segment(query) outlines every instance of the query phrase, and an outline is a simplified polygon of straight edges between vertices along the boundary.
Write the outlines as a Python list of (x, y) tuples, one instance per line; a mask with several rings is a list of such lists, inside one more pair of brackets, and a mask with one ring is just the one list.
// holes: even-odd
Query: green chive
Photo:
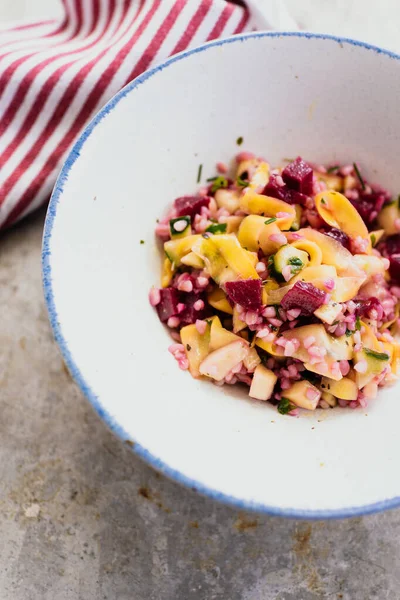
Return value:
[(278, 405), (277, 406), (278, 412), (283, 415), (287, 414), (295, 408), (295, 406), (291, 403), (289, 399), (282, 397)]
[(237, 145), (239, 145), (240, 146), (243, 142), (243, 137), (241, 136), (239, 136), (236, 141)]
[(375, 234), (371, 233), (370, 235), (372, 246), (374, 247), (376, 243), (376, 238)]
[(377, 352), (367, 348), (364, 348), (364, 351), (366, 355), (379, 360), (389, 360), (389, 358), (390, 358), (388, 354), (384, 353)]
[(242, 177), (238, 176), (236, 181), (236, 185), (239, 187), (245, 188), (246, 187), (249, 185), (249, 181), (246, 180), (241, 178)]
[(274, 217), (273, 217), (268, 219), (263, 223), (266, 225), (268, 225), (276, 221), (278, 219)]
[(214, 223), (207, 227), (206, 232), (213, 233), (213, 234), (222, 233), (226, 233), (227, 228), (227, 224), (225, 223), (220, 223), (214, 224)]
[(336, 166), (333, 166), (327, 169), (327, 174), (331, 174), (337, 170), (339, 169), (339, 165), (334, 165)]
[(356, 163), (353, 163), (353, 166), (360, 183), (363, 191), (366, 189), (365, 183), (361, 175), (357, 165)]
[(227, 188), (229, 184), (227, 179), (226, 178), (222, 176), (217, 176), (219, 177), (216, 177), (211, 187), (211, 192), (213, 193), (222, 188)]
[(355, 324), (355, 328), (358, 332), (361, 328), (361, 322), (360, 317), (357, 317), (356, 320)]
[(198, 168), (197, 183), (200, 183), (201, 179), (203, 165), (201, 163)]
[(216, 180), (217, 178), (217, 176), (212, 177), (208, 178), (207, 177), (206, 182), (212, 182)]

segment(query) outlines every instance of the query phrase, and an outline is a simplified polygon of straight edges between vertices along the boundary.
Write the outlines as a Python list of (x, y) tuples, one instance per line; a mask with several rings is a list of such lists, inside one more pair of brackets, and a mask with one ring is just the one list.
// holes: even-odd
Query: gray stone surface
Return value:
[(44, 214), (40, 214), (4, 235), (0, 241), (0, 292), (2, 316), (0, 325), (0, 600), (315, 600), (320, 599), (369, 600), (400, 599), (400, 511), (339, 522), (299, 522), (242, 513), (199, 496), (160, 476), (135, 457), (128, 448), (108, 431), (68, 375), (52, 338), (42, 297), (40, 265), (41, 234)]

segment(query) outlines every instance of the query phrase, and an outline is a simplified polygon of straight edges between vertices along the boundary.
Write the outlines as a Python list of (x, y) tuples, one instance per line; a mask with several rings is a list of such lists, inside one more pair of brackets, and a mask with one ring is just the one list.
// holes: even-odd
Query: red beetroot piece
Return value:
[(286, 310), (294, 308), (300, 308), (302, 316), (309, 316), (323, 304), (327, 295), (310, 283), (298, 281), (285, 295), (282, 299), (281, 306)]
[(208, 207), (210, 200), (210, 198), (206, 196), (205, 197), (197, 196), (185, 196), (177, 198), (174, 202), (174, 206), (177, 213), (177, 217), (189, 215), (193, 219), (195, 215), (200, 213), (202, 206)]
[(353, 302), (356, 304), (355, 313), (356, 317), (363, 317), (365, 316), (370, 317), (371, 310), (375, 310), (379, 318), (381, 318), (384, 312), (383, 307), (380, 301), (375, 297), (371, 297), (366, 300), (365, 298), (354, 298)]
[(162, 322), (166, 322), (171, 316), (177, 315), (178, 311), (177, 307), (179, 300), (179, 296), (178, 292), (175, 288), (169, 287), (160, 290), (161, 299), (159, 303), (156, 307), (159, 317)]
[(248, 279), (244, 280), (239, 280), (225, 283), (225, 290), (230, 300), (240, 305), (247, 310), (258, 310), (261, 306), (261, 297), (262, 283), (260, 279)]
[(376, 218), (379, 212), (382, 208), (386, 200), (386, 194), (378, 192), (373, 192), (369, 194), (365, 194), (361, 193), (359, 199), (350, 199), (350, 201), (356, 209), (367, 226), (372, 223)]
[(400, 254), (400, 234), (395, 234), (389, 237), (388, 237), (384, 243), (384, 246), (386, 250), (387, 255), (390, 256), (394, 254)]
[(307, 196), (301, 192), (291, 189), (289, 189), (287, 185), (281, 186), (276, 182), (276, 176), (271, 174), (269, 181), (265, 187), (262, 193), (265, 195), (282, 200), (290, 204), (297, 204), (304, 205), (307, 200)]
[(348, 235), (344, 232), (336, 228), (332, 227), (330, 230), (322, 232), (327, 236), (331, 237), (343, 245), (346, 249), (350, 249), (350, 239)]
[[(205, 294), (196, 292), (186, 293), (182, 292), (180, 295), (180, 302), (185, 303), (185, 309), (178, 315), (182, 326), (195, 323), (197, 319), (201, 320), (205, 318), (210, 315), (210, 308), (206, 300)], [(204, 308), (200, 310), (195, 310), (194, 305), (198, 300), (202, 300), (204, 303)]]
[(390, 265), (389, 269), (389, 273), (392, 279), (395, 283), (400, 284), (400, 254), (394, 254), (389, 256)]
[(290, 189), (300, 192), (306, 195), (312, 195), (313, 191), (313, 170), (301, 157), (297, 157), (294, 161), (288, 164), (282, 172), (282, 177), (284, 181)]

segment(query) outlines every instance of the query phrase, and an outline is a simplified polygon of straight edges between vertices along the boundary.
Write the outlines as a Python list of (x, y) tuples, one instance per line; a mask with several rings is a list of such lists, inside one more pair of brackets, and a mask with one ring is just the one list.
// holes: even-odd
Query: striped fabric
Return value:
[(250, 29), (248, 10), (238, 3), (225, 0), (63, 0), (64, 15), (61, 21), (49, 20), (0, 29), (0, 227), (7, 227), (43, 204), (49, 197), (58, 172), (71, 146), (89, 119), (122, 87), (146, 69), (168, 56), (209, 40), (241, 32)]

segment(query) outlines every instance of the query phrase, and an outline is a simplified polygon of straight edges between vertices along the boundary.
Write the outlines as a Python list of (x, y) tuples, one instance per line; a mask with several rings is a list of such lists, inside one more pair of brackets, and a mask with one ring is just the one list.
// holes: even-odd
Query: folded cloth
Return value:
[[(0, 227), (8, 226), (37, 208), (48, 200), (58, 172), (71, 146), (90, 118), (122, 87), (152, 65), (173, 54), (210, 40), (254, 29), (251, 12), (242, 2), (223, 0), (62, 0), (64, 11), (62, 19), (20, 24), (0, 30)], [(258, 21), (264, 27), (269, 25), (257, 3), (253, 0)], [(283, 18), (278, 13), (272, 26)], [(279, 5), (280, 0), (269, 0), (274, 4)]]

